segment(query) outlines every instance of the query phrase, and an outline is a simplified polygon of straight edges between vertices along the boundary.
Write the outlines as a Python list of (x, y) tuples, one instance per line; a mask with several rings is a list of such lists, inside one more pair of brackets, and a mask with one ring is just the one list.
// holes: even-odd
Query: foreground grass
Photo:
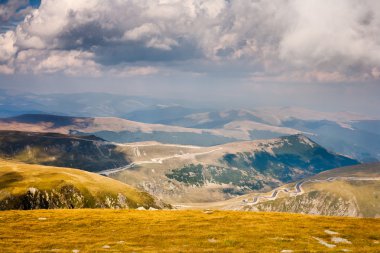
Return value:
[[(367, 219), (313, 216), (291, 214), (218, 211), (208, 214), (198, 211), (163, 211), (97, 210), (84, 209), (80, 210), (45, 210), (23, 211), (8, 211), (0, 212), (0, 252), (7, 252), (280, 252), (284, 250), (292, 250), (296, 252), (341, 252), (345, 249), (355, 252), (380, 252), (380, 219)], [(333, 248), (329, 248), (320, 244), (314, 237), (320, 238), (331, 244), (332, 235), (327, 234), (324, 230), (339, 232), (338, 236), (349, 240), (353, 244), (338, 244)]]

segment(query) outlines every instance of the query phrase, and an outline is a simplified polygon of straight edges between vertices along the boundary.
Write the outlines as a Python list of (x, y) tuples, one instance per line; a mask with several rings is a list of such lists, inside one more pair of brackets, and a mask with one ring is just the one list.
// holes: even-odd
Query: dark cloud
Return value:
[(178, 41), (178, 45), (173, 46), (170, 50), (166, 50), (158, 48), (151, 48), (144, 46), (143, 41), (135, 41), (131, 42), (119, 43), (112, 44), (107, 47), (97, 47), (94, 51), (96, 55), (95, 60), (100, 63), (104, 65), (114, 65), (122, 63), (141, 62), (141, 61), (154, 63), (155, 62), (159, 62), (182, 61), (192, 59), (200, 58), (202, 55), (200, 50), (192, 43), (187, 41), (183, 41), (179, 39)]
[(95, 53), (95, 61), (105, 66), (116, 65), (121, 63), (140, 62), (138, 61), (153, 62), (180, 61), (199, 58), (202, 57), (202, 52), (197, 46), (197, 42), (187, 40), (184, 38), (175, 38), (175, 45), (170, 46), (170, 50), (163, 48), (151, 47), (147, 46), (146, 41), (142, 38), (138, 40), (123, 40), (123, 36), (125, 32), (121, 27), (113, 26), (105, 26), (100, 21), (94, 20), (84, 23), (80, 23), (76, 22), (75, 13), (72, 12), (68, 14), (70, 20), (69, 24), (63, 27), (62, 32), (57, 35), (58, 41), (57, 49), (66, 50), (83, 50)]

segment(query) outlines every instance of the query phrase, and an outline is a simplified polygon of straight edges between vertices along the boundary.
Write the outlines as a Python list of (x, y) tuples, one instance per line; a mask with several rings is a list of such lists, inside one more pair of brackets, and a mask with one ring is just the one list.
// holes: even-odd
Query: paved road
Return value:
[(99, 174), (109, 176), (109, 175), (122, 171), (132, 168), (137, 165), (146, 164), (161, 164), (166, 160), (176, 158), (184, 158), (188, 159), (190, 158), (194, 158), (197, 156), (208, 154), (222, 149), (223, 148), (219, 148), (204, 152), (192, 153), (177, 154), (170, 156), (154, 158), (144, 161), (137, 161), (130, 164), (126, 166), (121, 167), (107, 170), (104, 170), (97, 173)]
[(268, 196), (264, 195), (255, 196), (253, 197), (253, 201), (248, 203), (248, 204), (253, 205), (263, 201), (273, 200), (277, 199), (279, 193), (282, 192), (289, 194), (291, 196), (295, 196), (303, 194), (304, 192), (302, 185), (309, 182), (331, 182), (337, 180), (358, 181), (367, 181), (380, 180), (380, 177), (368, 178), (370, 177), (330, 177), (326, 179), (313, 179), (300, 181), (296, 183), (294, 187), (294, 191), (289, 191), (291, 190), (287, 188), (283, 188), (275, 189), (272, 193), (272, 194)]

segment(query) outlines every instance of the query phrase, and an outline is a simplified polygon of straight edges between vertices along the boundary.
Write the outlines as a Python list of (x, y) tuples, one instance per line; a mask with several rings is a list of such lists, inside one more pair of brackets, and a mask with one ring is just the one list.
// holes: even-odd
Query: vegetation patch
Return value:
[(203, 171), (203, 166), (200, 164), (196, 165), (193, 164), (187, 165), (182, 168), (173, 170), (165, 175), (169, 178), (177, 180), (177, 181), (185, 183), (189, 185), (202, 186), (204, 185), (205, 181), (205, 179)]
[(261, 189), (263, 186), (262, 182), (256, 179), (255, 180), (254, 171), (249, 171), (249, 172), (242, 170), (210, 165), (206, 167), (201, 164), (193, 165), (195, 164), (191, 164), (179, 169), (175, 169), (165, 175), (169, 178), (177, 180), (177, 181), (185, 183), (188, 185), (198, 186), (202, 186), (208, 183), (225, 184), (229, 184), (236, 187), (237, 186), (243, 188), (239, 191), (241, 195), (248, 190), (254, 190)]

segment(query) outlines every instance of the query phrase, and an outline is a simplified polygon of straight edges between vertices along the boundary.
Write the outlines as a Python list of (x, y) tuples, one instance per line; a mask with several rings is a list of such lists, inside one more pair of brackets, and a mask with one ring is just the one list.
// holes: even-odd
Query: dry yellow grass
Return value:
[[(345, 249), (355, 252), (380, 252), (380, 219), (367, 219), (311, 216), (290, 214), (216, 211), (210, 214), (199, 211), (164, 211), (96, 210), (84, 209), (80, 210), (57, 210), (11, 211), (0, 212), (0, 252), (79, 252), (119, 252), (280, 252), (284, 250), (292, 250), (296, 252), (341, 252)], [(338, 244), (333, 248), (329, 248), (320, 244), (314, 237), (320, 238), (331, 244), (332, 235), (327, 234), (325, 230), (339, 232), (337, 236), (349, 240), (353, 244)]]
[(29, 187), (33, 187), (42, 190), (46, 190), (59, 189), (60, 186), (65, 185), (73, 185), (85, 194), (89, 194), (93, 196), (117, 195), (119, 193), (123, 194), (129, 199), (131, 203), (135, 203), (139, 206), (146, 206), (155, 202), (152, 196), (135, 188), (118, 181), (96, 174), (76, 169), (37, 165), (33, 165), (12, 161), (0, 159), (0, 201), (10, 194), (15, 196), (26, 193)]

